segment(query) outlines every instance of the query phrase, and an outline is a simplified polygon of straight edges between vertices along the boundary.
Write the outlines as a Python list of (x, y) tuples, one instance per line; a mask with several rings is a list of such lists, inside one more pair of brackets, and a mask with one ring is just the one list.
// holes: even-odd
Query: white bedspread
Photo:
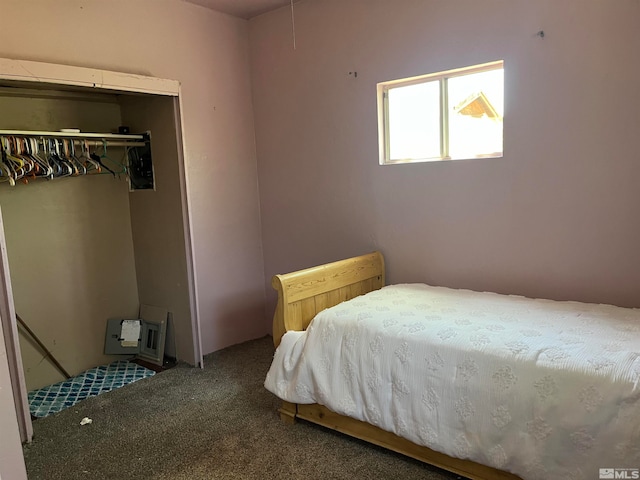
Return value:
[(514, 473), (526, 480), (598, 479), (600, 468), (640, 468), (640, 310), (610, 306), (541, 300), (414, 284), (389, 286), (320, 312), (306, 332), (286, 332), (264, 383), (267, 389), (285, 401), (304, 404), (319, 403), (334, 411), (364, 421), (451, 456), (468, 459)]

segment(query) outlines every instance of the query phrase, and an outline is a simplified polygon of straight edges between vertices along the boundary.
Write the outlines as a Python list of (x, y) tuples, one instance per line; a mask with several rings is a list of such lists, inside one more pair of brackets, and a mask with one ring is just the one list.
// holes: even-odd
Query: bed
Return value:
[(283, 400), (279, 413), (284, 421), (306, 420), (362, 439), (472, 479), (546, 479), (638, 478), (640, 451), (640, 311), (611, 306), (543, 300), (414, 284), (385, 286), (384, 259), (378, 251), (373, 253), (272, 278), (278, 297), (273, 329), (276, 352), (264, 386)]

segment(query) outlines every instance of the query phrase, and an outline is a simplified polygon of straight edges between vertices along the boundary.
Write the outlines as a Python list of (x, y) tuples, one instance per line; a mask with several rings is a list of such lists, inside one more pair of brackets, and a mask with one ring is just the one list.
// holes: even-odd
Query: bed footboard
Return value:
[(282, 275), (275, 275), (272, 280), (272, 285), (278, 294), (278, 301), (273, 321), (273, 340), (276, 347), (279, 345), (281, 337), (289, 330), (304, 331), (316, 314), (321, 311), (344, 301), (383, 287), (385, 280), (385, 270), (383, 256), (379, 251), (364, 255)]

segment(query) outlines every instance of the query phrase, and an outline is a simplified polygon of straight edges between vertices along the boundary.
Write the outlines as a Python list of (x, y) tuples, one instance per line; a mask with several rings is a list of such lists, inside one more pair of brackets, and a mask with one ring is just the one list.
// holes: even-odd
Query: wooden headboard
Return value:
[(289, 330), (305, 330), (316, 314), (321, 311), (344, 301), (383, 287), (385, 283), (385, 270), (383, 256), (379, 251), (368, 254), (273, 277), (272, 286), (278, 293), (278, 301), (273, 321), (273, 339), (275, 346), (279, 345), (281, 337)]

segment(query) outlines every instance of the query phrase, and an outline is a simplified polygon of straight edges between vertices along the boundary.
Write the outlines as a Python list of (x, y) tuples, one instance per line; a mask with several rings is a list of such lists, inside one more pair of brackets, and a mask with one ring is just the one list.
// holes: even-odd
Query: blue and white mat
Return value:
[(29, 392), (28, 397), (31, 415), (35, 417), (45, 417), (70, 407), (87, 398), (119, 388), (125, 385), (155, 375), (154, 371), (127, 361), (117, 361), (108, 365), (101, 366), (88, 370), (73, 378)]

